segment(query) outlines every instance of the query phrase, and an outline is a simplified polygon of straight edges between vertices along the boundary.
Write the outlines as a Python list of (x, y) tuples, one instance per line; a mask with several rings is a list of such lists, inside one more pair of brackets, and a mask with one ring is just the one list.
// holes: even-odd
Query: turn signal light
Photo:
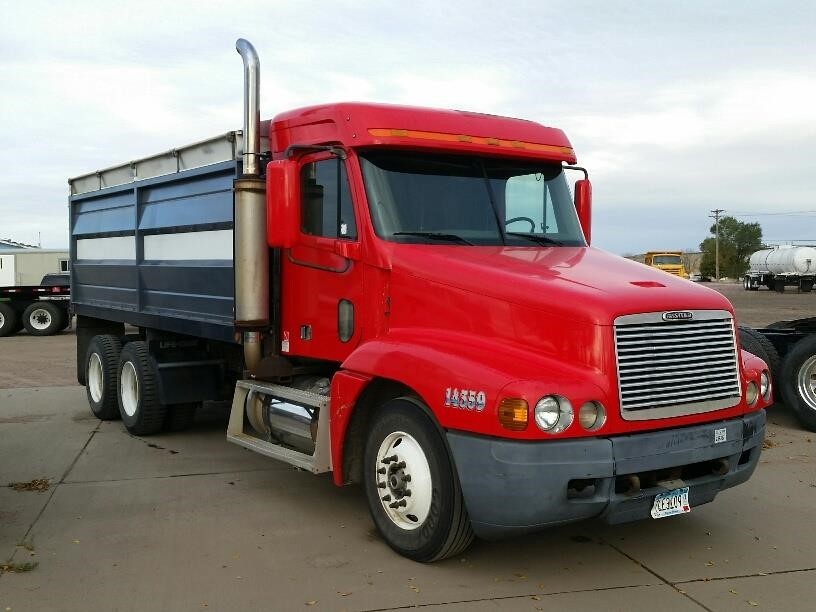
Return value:
[(505, 398), (500, 403), (498, 411), (498, 418), (501, 425), (506, 429), (513, 431), (522, 431), (526, 429), (528, 421), (528, 415), (529, 411), (527, 402), (523, 399), (519, 398)]

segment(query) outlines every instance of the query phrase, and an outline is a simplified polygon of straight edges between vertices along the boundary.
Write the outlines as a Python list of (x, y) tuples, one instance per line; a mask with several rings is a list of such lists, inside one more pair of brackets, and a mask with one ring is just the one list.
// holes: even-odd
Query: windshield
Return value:
[(452, 244), (533, 246), (585, 246), (584, 240), (563, 170), (559, 164), (535, 164), (486, 158), (391, 151), (369, 151), (361, 155), (361, 163), (373, 223), (377, 236), (394, 242)]
[(653, 257), (653, 261), (654, 265), (681, 265), (681, 257), (678, 255), (659, 255)]

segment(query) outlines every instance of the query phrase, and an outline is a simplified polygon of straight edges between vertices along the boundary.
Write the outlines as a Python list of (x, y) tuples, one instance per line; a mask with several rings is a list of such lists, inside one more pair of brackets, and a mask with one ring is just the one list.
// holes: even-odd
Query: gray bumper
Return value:
[[(689, 486), (689, 500), (692, 508), (713, 500), (718, 492), (746, 481), (757, 465), (764, 435), (766, 411), (762, 410), (739, 418), (670, 430), (613, 437), (539, 442), (512, 441), (449, 431), (447, 436), (461, 484), (466, 505), (476, 534), (485, 539), (496, 539), (538, 530), (550, 526), (599, 516), (611, 524), (649, 518), (655, 494), (682, 486)], [(637, 492), (626, 492), (628, 475), (637, 475), (642, 484)], [(714, 443), (714, 430), (726, 428), (726, 441)]]

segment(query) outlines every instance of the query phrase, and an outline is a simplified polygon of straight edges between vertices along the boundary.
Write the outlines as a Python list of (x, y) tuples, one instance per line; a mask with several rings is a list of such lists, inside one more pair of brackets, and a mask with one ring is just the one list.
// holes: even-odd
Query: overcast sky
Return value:
[(41, 231), (43, 247), (67, 247), (67, 178), (241, 127), (242, 67), (233, 42), (241, 35), (254, 43), (262, 61), (262, 117), (298, 106), (334, 101), (359, 100), (446, 107), (521, 117), (564, 129), (594, 182), (594, 245), (617, 253), (696, 248), (708, 232), (710, 209), (722, 208), (744, 220), (761, 222), (767, 240), (816, 240), (816, 2), (645, 2), (456, 1), (366, 2), (362, 1), (162, 2), (25, 2), (0, 0), (0, 237), (31, 243)]

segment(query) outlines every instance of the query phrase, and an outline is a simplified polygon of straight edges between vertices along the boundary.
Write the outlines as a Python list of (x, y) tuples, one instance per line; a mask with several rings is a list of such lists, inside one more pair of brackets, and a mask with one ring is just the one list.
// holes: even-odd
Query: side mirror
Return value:
[(267, 239), (269, 246), (276, 248), (290, 248), (295, 245), (298, 231), (300, 193), (297, 162), (289, 159), (268, 162), (266, 173), (267, 201)]
[(591, 245), (592, 189), (589, 179), (582, 179), (575, 182), (575, 206), (579, 220), (587, 245)]

